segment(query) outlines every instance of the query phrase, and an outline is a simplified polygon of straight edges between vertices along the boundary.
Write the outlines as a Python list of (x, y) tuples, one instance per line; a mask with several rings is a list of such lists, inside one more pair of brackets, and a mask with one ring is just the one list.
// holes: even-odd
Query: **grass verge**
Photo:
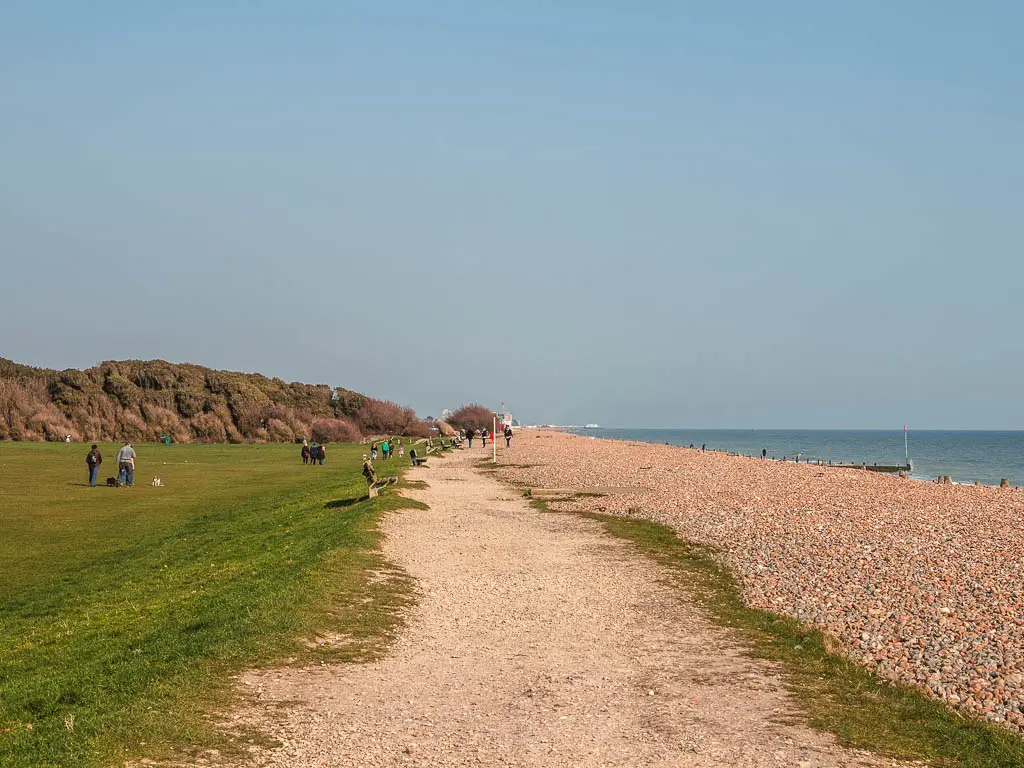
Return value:
[[(966, 768), (1020, 768), (1024, 763), (1024, 740), (1003, 728), (963, 715), (904, 684), (881, 679), (836, 651), (836, 642), (797, 620), (744, 605), (737, 579), (717, 560), (714, 548), (684, 541), (669, 526), (645, 520), (590, 512), (572, 513), (600, 522), (609, 534), (630, 541), (637, 549), (671, 570), (677, 581), (713, 621), (735, 631), (752, 656), (779, 663), (788, 686), (812, 727), (835, 734), (841, 744), (904, 760), (925, 760), (935, 765)], [(533, 499), (531, 505), (549, 512), (548, 501)]]
[[(79, 480), (85, 473), (81, 446), (8, 444), (0, 446), (0, 487), (5, 488), (0, 517), (5, 536), (0, 539), (0, 764), (6, 768), (109, 767), (130, 758), (179, 759), (189, 745), (215, 746), (224, 751), (241, 746), (215, 727), (212, 715), (232, 703), (232, 674), (251, 665), (288, 662), (364, 660), (379, 655), (400, 626), (402, 610), (414, 597), (409, 579), (380, 556), (378, 522), (385, 511), (418, 505), (390, 491), (368, 501), (360, 471), (362, 446), (331, 445), (326, 466), (302, 466), (293, 446), (141, 446), (135, 489), (90, 488)], [(165, 488), (142, 485), (148, 474), (160, 474)]]

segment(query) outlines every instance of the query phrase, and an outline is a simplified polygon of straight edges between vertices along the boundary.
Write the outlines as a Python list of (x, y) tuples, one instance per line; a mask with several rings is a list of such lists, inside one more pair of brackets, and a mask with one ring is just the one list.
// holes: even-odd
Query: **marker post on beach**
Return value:
[(496, 415), (492, 415), (493, 426), (492, 429), (492, 448), (493, 462), (496, 463)]
[(905, 424), (904, 428), (905, 444), (905, 458), (906, 464), (909, 468), (909, 459), (908, 436), (908, 428)]

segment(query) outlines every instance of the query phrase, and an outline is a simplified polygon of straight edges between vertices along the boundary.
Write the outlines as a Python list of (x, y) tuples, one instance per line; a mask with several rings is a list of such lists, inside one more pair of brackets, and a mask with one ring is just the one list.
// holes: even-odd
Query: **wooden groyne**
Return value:
[(870, 471), (894, 474), (900, 472), (911, 472), (911, 464), (903, 465), (889, 465), (867, 464), (831, 464), (830, 466), (839, 468), (858, 469)]

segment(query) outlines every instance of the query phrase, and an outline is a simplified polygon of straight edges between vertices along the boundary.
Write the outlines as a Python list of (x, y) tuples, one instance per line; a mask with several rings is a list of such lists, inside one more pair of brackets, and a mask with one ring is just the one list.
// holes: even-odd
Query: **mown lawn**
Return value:
[[(188, 745), (203, 744), (232, 749), (231, 740), (212, 726), (210, 715), (229, 701), (231, 673), (248, 665), (286, 659), (371, 657), (382, 649), (400, 621), (399, 609), (411, 599), (408, 581), (377, 554), (377, 520), (384, 510), (413, 505), (391, 490), (368, 502), (360, 473), (362, 445), (330, 445), (325, 466), (303, 466), (296, 446), (138, 446), (136, 488), (88, 488), (83, 445), (0, 443), (0, 765), (11, 768), (121, 765), (126, 756), (172, 757)], [(323, 630), (342, 633), (352, 640), (342, 648), (303, 643)], [(117, 446), (106, 445), (99, 482), (112, 474)], [(395, 473), (398, 461), (377, 464), (380, 474)], [(154, 474), (165, 482), (161, 489), (149, 485)]]

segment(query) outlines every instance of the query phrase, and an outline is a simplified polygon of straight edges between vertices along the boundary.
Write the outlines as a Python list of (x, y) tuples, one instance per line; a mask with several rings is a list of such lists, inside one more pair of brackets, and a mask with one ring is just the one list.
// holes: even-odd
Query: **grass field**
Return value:
[[(325, 466), (302, 466), (297, 445), (139, 445), (135, 488), (88, 487), (83, 445), (0, 443), (0, 764), (6, 768), (33, 768), (120, 765), (127, 756), (171, 757), (190, 744), (233, 748), (209, 717), (229, 701), (231, 673), (251, 664), (290, 659), (369, 657), (379, 652), (398, 626), (400, 608), (411, 599), (408, 581), (377, 554), (377, 521), (382, 511), (412, 505), (392, 490), (369, 502), (361, 474), (361, 445), (330, 445)], [(330, 630), (350, 639), (343, 647), (302, 642)], [(114, 473), (115, 446), (107, 445), (99, 482)], [(377, 464), (380, 474), (394, 473), (397, 462)], [(149, 485), (154, 474), (165, 482), (162, 488)]]

